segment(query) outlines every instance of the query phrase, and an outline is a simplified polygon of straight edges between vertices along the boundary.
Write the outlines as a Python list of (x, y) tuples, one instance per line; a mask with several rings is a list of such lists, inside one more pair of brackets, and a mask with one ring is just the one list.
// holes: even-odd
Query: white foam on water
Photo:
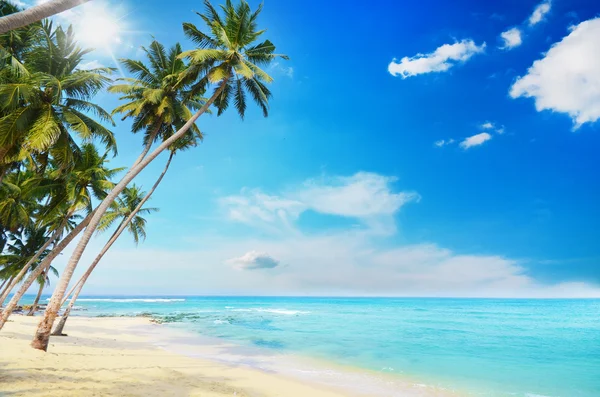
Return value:
[(284, 315), (291, 315), (308, 314), (312, 313), (310, 311), (292, 310), (285, 309), (281, 309), (273, 308), (275, 309), (255, 308), (248, 308), (246, 309), (230, 309), (230, 311), (237, 312), (255, 312), (268, 313)]
[[(123, 299), (93, 298), (79, 298), (78, 301), (81, 302), (111, 302), (124, 303), (133, 302), (156, 303), (181, 302), (185, 301), (185, 299), (179, 298), (175, 299), (159, 298), (139, 298)], [(50, 297), (45, 300), (50, 301)]]

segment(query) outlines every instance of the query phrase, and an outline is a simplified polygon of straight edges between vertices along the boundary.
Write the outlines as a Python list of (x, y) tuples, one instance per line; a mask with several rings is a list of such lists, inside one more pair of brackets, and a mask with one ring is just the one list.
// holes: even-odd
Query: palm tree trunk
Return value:
[[(40, 285), (37, 295), (28, 313), (27, 312), (27, 316), (33, 316), (36, 310), (37, 310), (38, 304), (42, 294), (44, 286), (44, 285), (43, 281)], [(45, 277), (45, 273), (43, 271), (42, 273), (42, 277)]]
[(95, 210), (89, 214), (66, 236), (54, 248), (44, 259), (33, 272), (31, 272), (26, 280), (12, 298), (5, 308), (0, 319), (0, 331), (3, 326), (22, 297), (45, 268), (49, 266), (52, 262), (68, 245), (90, 222), (95, 212)]
[(69, 297), (75, 290), (80, 283), (81, 282), (81, 278), (71, 289), (67, 294), (66, 292), (64, 299), (62, 300), (61, 307), (65, 304)]
[(199, 117), (207, 110), (226, 87), (227, 79), (225, 79), (207, 102), (174, 134), (163, 142), (151, 153), (135, 166), (130, 169), (122, 179), (105, 198), (97, 208), (97, 211), (82, 236), (59, 280), (44, 314), (44, 316), (39, 324), (31, 344), (33, 348), (45, 351), (47, 351), (48, 344), (53, 324), (56, 317), (65, 292), (75, 269), (88, 243), (96, 229), (102, 217), (112, 203), (129, 183), (153, 160), (173, 143), (184, 135), (192, 126)]
[(19, 12), (0, 18), (0, 34), (29, 25), (36, 22), (72, 8), (81, 4), (85, 3), (90, 0), (54, 0), (38, 4), (23, 11)]
[(160, 117), (154, 130), (150, 134), (148, 142), (146, 143), (142, 152), (135, 161), (132, 166), (133, 167), (141, 162), (144, 158), (151, 148), (151, 147), (163, 124), (162, 121), (162, 117)]
[[(9, 287), (12, 281), (15, 277), (14, 275), (8, 279), (3, 282), (2, 287), (0, 287), (0, 291), (6, 284), (6, 288), (4, 291), (3, 289), (1, 293), (3, 296), (5, 292)], [(5, 283), (9, 282), (8, 283), (8, 284)]]
[(164, 169), (151, 189), (140, 202), (132, 212), (120, 225), (94, 260), (88, 269), (78, 282), (76, 285), (79, 285), (72, 298), (69, 304), (51, 335), (56, 336), (66, 336), (63, 332), (67, 319), (85, 283), (97, 265), (106, 253), (120, 236), (127, 226), (134, 218), (159, 185), (167, 171), (174, 155), (174, 152), (171, 152)]
[(11, 283), (7, 289), (0, 297), (0, 307), (3, 305), (8, 295), (15, 285), (19, 283), (33, 264), (37, 261), (41, 254), (53, 243), (59, 238), (70, 216), (72, 215), (73, 211), (69, 211), (65, 218), (60, 225), (53, 234), (36, 253), (26, 264), (17, 275)]
[(0, 284), (0, 290), (1, 292), (3, 288), (8, 281), (10, 279), (3, 279), (5, 280), (1, 283), (3, 284)]

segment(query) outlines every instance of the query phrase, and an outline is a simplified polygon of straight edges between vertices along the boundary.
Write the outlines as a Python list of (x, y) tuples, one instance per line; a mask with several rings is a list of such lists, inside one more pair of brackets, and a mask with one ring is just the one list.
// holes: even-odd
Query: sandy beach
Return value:
[(68, 337), (53, 337), (47, 353), (32, 349), (29, 344), (39, 317), (29, 317), (14, 315), (0, 334), (0, 396), (201, 396), (206, 397), (229, 396), (336, 397), (349, 395), (317, 386), (304, 384), (299, 381), (249, 368), (222, 364), (172, 353), (154, 345), (143, 335), (139, 335), (131, 331), (137, 326), (149, 325), (149, 320), (144, 318), (92, 318), (74, 317), (69, 319)]

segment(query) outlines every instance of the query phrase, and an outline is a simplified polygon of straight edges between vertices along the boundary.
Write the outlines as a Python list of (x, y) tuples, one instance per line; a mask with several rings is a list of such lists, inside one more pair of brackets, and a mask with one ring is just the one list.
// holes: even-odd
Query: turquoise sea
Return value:
[[(87, 297), (79, 298), (77, 315), (150, 315), (175, 329), (188, 331), (196, 335), (224, 340), (242, 348), (255, 349), (268, 353), (317, 359), (324, 362), (368, 370), (372, 373), (385, 374), (387, 379), (400, 378), (409, 379), (417, 385), (430, 385), (474, 396), (497, 397), (600, 397), (600, 300), (553, 300), (377, 298), (183, 297)], [(195, 343), (193, 337), (185, 343)]]

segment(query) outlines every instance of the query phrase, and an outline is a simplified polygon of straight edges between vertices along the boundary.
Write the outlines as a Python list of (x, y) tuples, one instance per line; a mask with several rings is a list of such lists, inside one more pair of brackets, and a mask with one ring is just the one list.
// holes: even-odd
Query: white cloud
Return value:
[(279, 62), (275, 62), (270, 65), (270, 70), (280, 73), (290, 78), (294, 78), (294, 71), (293, 67), (289, 66), (284, 66)]
[(480, 126), (483, 130), (492, 131), (493, 131), (499, 134), (504, 134), (505, 130), (504, 126), (500, 125), (487, 121), (486, 122), (480, 125)]
[[(86, 285), (86, 293), (105, 293), (172, 294), (306, 295), (323, 295), (354, 296), (358, 295), (495, 297), (600, 297), (600, 287), (584, 282), (544, 284), (529, 275), (525, 267), (517, 260), (494, 255), (459, 254), (434, 244), (397, 245), (383, 249), (371, 236), (364, 233), (335, 232), (327, 235), (304, 235), (273, 239), (238, 238), (207, 236), (197, 236), (192, 251), (149, 248), (115, 248), (109, 251), (102, 263)], [(277, 266), (264, 271), (246, 271), (241, 274), (238, 267), (221, 265), (228, 262), (232, 252), (243, 250), (253, 251), (254, 247), (287, 266)], [(84, 261), (92, 260), (97, 245), (85, 251)], [(252, 258), (246, 259), (237, 258), (240, 264), (253, 263)], [(138, 278), (140, 269), (144, 270), (144, 278)], [(65, 254), (58, 260), (66, 261), (69, 255)]]
[(229, 259), (227, 263), (231, 264), (235, 268), (241, 270), (270, 269), (277, 267), (279, 265), (279, 261), (270, 256), (266, 253), (258, 252), (253, 250), (248, 252), (241, 257)]
[(466, 150), (472, 147), (481, 145), (487, 141), (488, 141), (493, 138), (492, 137), (489, 133), (483, 132), (478, 134), (477, 134), (464, 139), (460, 144), (460, 147)]
[(98, 68), (102, 68), (107, 67), (97, 60), (92, 60), (87, 62), (81, 63), (78, 67), (78, 69), (83, 70), (89, 70)]
[(278, 195), (268, 195), (257, 189), (251, 190), (243, 189), (240, 195), (235, 195), (222, 198), (220, 202), (227, 212), (230, 219), (258, 227), (271, 232), (293, 231), (293, 224), (303, 212), (311, 210), (321, 214), (332, 215), (356, 219), (373, 231), (383, 232), (387, 233), (394, 230), (393, 217), (404, 204), (419, 199), (419, 194), (412, 192), (393, 192), (391, 185), (396, 179), (373, 173), (360, 172), (348, 177), (339, 176), (308, 180), (299, 187), (285, 191)]
[[(213, 230), (194, 236), (182, 236), (176, 247), (159, 248), (161, 243), (136, 246), (127, 239), (119, 241), (107, 254), (86, 285), (86, 294), (183, 294), (267, 295), (412, 296), (516, 297), (600, 297), (600, 286), (583, 282), (543, 283), (532, 277), (522, 261), (499, 255), (485, 255), (473, 253), (457, 253), (433, 243), (403, 244), (372, 233), (368, 230), (348, 228), (322, 231), (318, 233), (304, 233), (296, 229), (274, 236), (266, 236), (254, 232), (250, 235), (223, 235)], [(82, 259), (82, 264), (90, 262), (103, 245), (107, 236), (94, 237)], [(296, 205), (293, 200), (281, 198), (281, 196), (268, 196), (262, 208), (290, 208)], [(55, 266), (61, 271), (74, 248), (73, 243), (56, 261)], [(163, 240), (161, 232), (164, 224), (157, 226), (150, 221), (149, 237), (156, 236), (158, 242)], [(86, 266), (79, 266), (74, 281), (85, 271)], [(303, 185), (289, 190), (287, 194), (305, 189)], [(230, 258), (242, 252), (247, 252), (240, 257)], [(313, 183), (318, 186), (325, 185), (323, 181)], [(390, 191), (383, 196), (397, 194)], [(139, 277), (141, 269), (145, 277)]]
[(405, 78), (431, 72), (441, 72), (446, 71), (459, 62), (464, 62), (471, 58), (475, 54), (483, 52), (487, 44), (484, 43), (478, 47), (473, 40), (467, 39), (451, 44), (445, 44), (437, 48), (434, 52), (427, 54), (418, 54), (412, 58), (406, 57), (402, 58), (399, 63), (394, 59), (388, 66), (388, 72), (394, 76), (399, 76)]
[(453, 139), (445, 139), (447, 140), (442, 139), (442, 140), (435, 141), (434, 144), (437, 147), (441, 147), (449, 145), (455, 142), (455, 140)]
[(521, 45), (522, 44), (521, 31), (517, 28), (512, 28), (504, 32), (502, 32), (500, 36), (504, 42), (501, 48), (506, 49), (511, 49)]
[(537, 5), (532, 14), (529, 18), (529, 25), (532, 26), (542, 21), (546, 14), (550, 11), (551, 7), (551, 2), (550, 0), (542, 2), (538, 5)]
[(511, 98), (524, 97), (530, 97), (534, 98), (537, 111), (550, 110), (568, 114), (573, 120), (576, 128), (587, 122), (594, 122), (600, 118), (600, 50), (600, 18), (596, 18), (581, 23), (573, 28), (570, 34), (557, 43), (553, 45), (543, 58), (534, 62), (525, 76), (519, 78), (510, 89)]

